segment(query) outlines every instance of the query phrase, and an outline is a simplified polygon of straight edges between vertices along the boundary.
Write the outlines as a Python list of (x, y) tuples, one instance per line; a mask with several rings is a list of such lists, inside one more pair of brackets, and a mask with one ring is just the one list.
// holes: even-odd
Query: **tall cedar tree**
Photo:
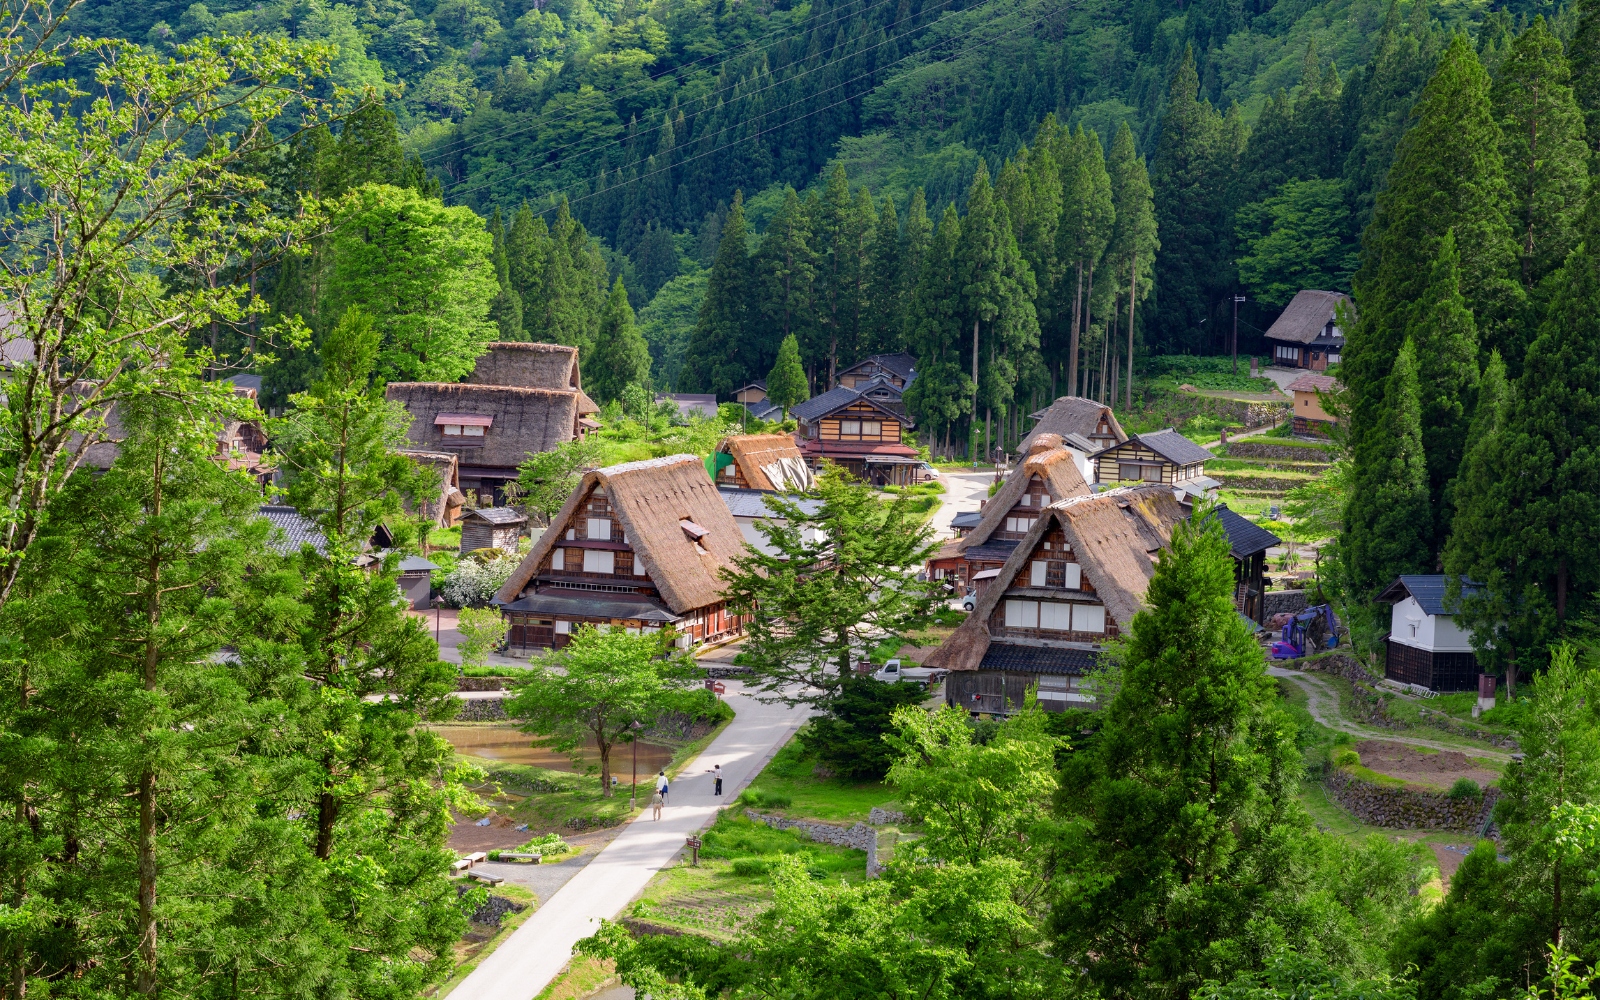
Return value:
[[(1077, 376), (1080, 371), (1083, 337), (1093, 314), (1094, 273), (1112, 240), (1117, 224), (1117, 208), (1104, 152), (1095, 133), (1086, 133), (1080, 125), (1064, 146), (1066, 153), (1061, 161), (1062, 213), (1058, 256), (1072, 268), (1072, 318), (1067, 336), (1067, 395), (1083, 395)], [(1128, 149), (1133, 149), (1133, 133), (1128, 133)], [(1102, 288), (1109, 288), (1110, 282), (1101, 281)]]
[(1586, 143), (1591, 152), (1600, 151), (1600, 0), (1579, 0), (1576, 4), (1576, 26), (1566, 52), (1569, 62), (1574, 101), (1584, 117)]
[(857, 214), (843, 165), (835, 165), (814, 211), (813, 230), (817, 257), (815, 323), (811, 356), (818, 369), (819, 392), (832, 388), (841, 359), (853, 360), (859, 343), (860, 300), (858, 243), (866, 238), (870, 228)]
[(1434, 514), (1431, 504), (1424, 446), (1416, 344), (1408, 337), (1403, 343), (1387, 382), (1381, 419), (1372, 432), (1366, 467), (1356, 466), (1354, 486), (1346, 516), (1346, 536), (1341, 548), (1347, 578), (1364, 601), (1401, 574), (1433, 572), (1435, 561), (1432, 549)]
[[(1504, 529), (1516, 516), (1511, 507), (1517, 487), (1511, 478), (1514, 458), (1506, 452), (1507, 428), (1515, 396), (1498, 352), (1493, 352), (1484, 370), (1463, 459), (1452, 493), (1454, 514), (1444, 556), (1449, 601), (1460, 609), (1457, 618), (1469, 632), (1481, 665), (1505, 672), (1509, 692), (1515, 695), (1517, 675), (1517, 651), (1544, 648), (1554, 634), (1546, 627), (1555, 621), (1547, 600), (1535, 600), (1531, 608), (1523, 598), (1523, 582), (1515, 578), (1522, 562), (1516, 536)], [(1482, 584), (1477, 587), (1463, 587), (1463, 580)]]
[(905, 315), (905, 343), (908, 351), (918, 358), (918, 376), (905, 392), (905, 403), (917, 420), (935, 433), (942, 428), (947, 452), (952, 428), (960, 417), (971, 412), (973, 386), (970, 375), (971, 342), (962, 340), (961, 290), (956, 271), (956, 258), (962, 224), (954, 206), (949, 204), (924, 253), (919, 276)]
[(1273, 921), (1278, 907), (1290, 907), (1302, 874), (1293, 837), (1306, 821), (1294, 802), (1302, 766), (1290, 723), (1283, 717), (1259, 647), (1233, 607), (1233, 565), (1222, 523), (1203, 509), (1176, 526), (1119, 656), (1124, 666), (1095, 740), (1069, 757), (1064, 767), (1058, 806), (1065, 819), (1051, 924), (1058, 956), (1082, 966), (1103, 995), (1181, 997), (1199, 988), (1204, 979), (1225, 980), (1257, 960), (1249, 942), (1259, 921)]
[[(414, 544), (417, 524), (408, 516), (438, 483), (434, 475), (401, 453), (410, 416), (373, 383), (380, 340), (370, 318), (352, 308), (323, 342), (323, 373), (307, 392), (292, 397), (289, 414), (270, 423), (275, 459), (283, 474), (281, 497), (313, 525), (322, 538), (321, 548), (304, 545), (298, 555), (309, 608), (301, 634), (305, 673), (322, 689), (325, 719), (303, 751), (318, 770), (312, 813), (316, 857), (332, 858), (340, 832), (359, 829), (366, 805), (437, 769), (449, 746), (436, 737), (411, 732), (417, 721), (453, 715), (453, 669), (438, 660), (437, 647), (421, 620), (409, 617), (397, 599), (398, 547)], [(394, 535), (397, 545), (374, 566), (358, 566), (380, 526)], [(398, 696), (369, 702), (365, 696), (382, 692)]]
[[(1573, 633), (1592, 608), (1600, 582), (1600, 565), (1583, 555), (1600, 548), (1600, 400), (1593, 388), (1600, 383), (1600, 320), (1593, 312), (1600, 304), (1600, 255), (1588, 248), (1598, 242), (1589, 234), (1561, 272), (1545, 320), (1527, 355), (1524, 371), (1499, 420), (1499, 432), (1493, 436), (1502, 458), (1479, 458), (1476, 444), (1471, 478), (1460, 483), (1458, 505), (1473, 517), (1450, 545), (1454, 570), (1484, 585), (1484, 592), (1464, 601), (1468, 621), (1493, 630), (1498, 657), (1530, 670), (1541, 664), (1548, 646)], [(1503, 623), (1494, 623), (1491, 614), (1503, 614)]]
[(787, 420), (787, 412), (789, 408), (809, 398), (809, 391), (804, 369), (801, 362), (798, 341), (794, 333), (786, 335), (780, 345), (776, 359), (766, 378), (766, 391), (768, 400), (783, 408), (782, 418)]
[(638, 328), (623, 280), (619, 275), (615, 282), (600, 320), (596, 343), (591, 361), (584, 369), (588, 374), (590, 389), (602, 403), (620, 399), (623, 391), (630, 384), (648, 385), (650, 376), (650, 356), (648, 346)]
[(522, 300), (511, 281), (507, 245), (507, 234), (498, 207), (491, 218), (489, 228), (493, 242), (491, 261), (496, 274), (498, 290), (490, 308), (489, 318), (496, 326), (499, 341), (515, 342), (523, 340), (522, 321)]
[(1173, 351), (1188, 346), (1213, 304), (1232, 283), (1228, 202), (1231, 174), (1218, 172), (1218, 154), (1224, 145), (1224, 120), (1199, 94), (1199, 83), (1192, 48), (1187, 48), (1169, 83), (1167, 106), (1151, 171), (1159, 229), (1164, 249), (1161, 266), (1155, 273), (1161, 307), (1155, 332), (1159, 346)]
[(1058, 233), (1062, 215), (1061, 174), (1049, 142), (1039, 142), (1036, 136), (1034, 148), (1020, 147), (1016, 158), (1005, 164), (996, 187), (996, 195), (1007, 207), (1019, 251), (1034, 277), (1036, 285), (1034, 299), (1036, 315), (1040, 325), (1041, 353), (1047, 356), (1053, 352), (1048, 338), (1062, 275), (1057, 261)]
[[(1517, 367), (1521, 348), (1510, 350), (1506, 322), (1521, 298), (1521, 285), (1510, 276), (1517, 256), (1505, 210), (1509, 195), (1500, 151), (1502, 132), (1493, 120), (1487, 75), (1464, 36), (1455, 37), (1428, 83), (1415, 111), (1416, 124), (1402, 140), (1389, 181), (1363, 239), (1363, 262), (1354, 282), (1361, 308), (1340, 366), (1350, 399), (1350, 433), (1357, 501), (1345, 526), (1345, 555), (1361, 594), (1384, 584), (1398, 565), (1410, 571), (1430, 571), (1437, 551), (1433, 517), (1426, 517), (1426, 553), (1409, 554), (1409, 541), (1374, 536), (1387, 515), (1365, 501), (1394, 486), (1390, 480), (1394, 448), (1392, 416), (1396, 409), (1385, 396), (1417, 302), (1425, 298), (1442, 242), (1452, 230), (1460, 257), (1459, 290), (1476, 323), (1481, 350), (1500, 349), (1509, 367)], [(1442, 483), (1455, 476), (1454, 467), (1433, 470)], [(1377, 561), (1365, 567), (1357, 553), (1373, 554)]]
[(1561, 42), (1548, 28), (1542, 15), (1536, 16), (1502, 61), (1491, 92), (1493, 112), (1502, 129), (1501, 148), (1511, 200), (1510, 220), (1519, 251), (1520, 279), (1529, 292), (1562, 265), (1578, 239), (1578, 224), (1588, 180), (1588, 152), (1583, 115), (1574, 99)]
[(736, 192), (721, 234), (698, 319), (690, 340), (679, 379), (678, 390), (686, 392), (711, 392), (725, 398), (747, 380), (747, 373), (738, 367), (738, 348), (746, 335), (751, 279), (742, 193)]
[(866, 282), (867, 291), (863, 324), (862, 354), (895, 353), (904, 350), (901, 319), (905, 314), (909, 291), (905, 282), (905, 245), (892, 197), (884, 197), (871, 238), (869, 249), (870, 268)]
[[(992, 416), (1003, 416), (1011, 409), (1021, 361), (1038, 350), (1039, 332), (1033, 299), (1037, 289), (1031, 271), (1016, 245), (1005, 203), (995, 198), (985, 164), (981, 160), (968, 194), (968, 212), (962, 223), (956, 257), (957, 280), (961, 282), (961, 326), (979, 345), (979, 373), (977, 406), (984, 414), (982, 445), (986, 455), (994, 439), (990, 424)], [(977, 438), (976, 409), (972, 434)]]
[(1452, 509), (1450, 493), (1461, 463), (1476, 402), (1479, 378), (1477, 334), (1473, 318), (1460, 291), (1457, 247), (1453, 230), (1442, 240), (1429, 285), (1416, 305), (1407, 333), (1416, 346), (1423, 446), (1428, 474), (1430, 505), (1434, 518), (1429, 550), (1440, 553), (1448, 536)]
[(786, 188), (781, 206), (768, 225), (760, 247), (751, 262), (754, 306), (760, 317), (753, 330), (739, 345), (740, 354), (748, 359), (746, 370), (751, 376), (769, 369), (783, 340), (791, 336), (809, 339), (809, 325), (814, 315), (814, 286), (817, 270), (816, 257), (811, 248), (811, 219), (793, 188)]
[(1128, 372), (1124, 389), (1131, 402), (1133, 350), (1136, 318), (1135, 305), (1147, 299), (1155, 287), (1156, 255), (1162, 248), (1152, 187), (1143, 159), (1137, 154), (1131, 131), (1125, 121), (1120, 125), (1112, 145), (1109, 167), (1115, 225), (1106, 254), (1108, 275), (1118, 283), (1127, 299)]
[(775, 518), (757, 523), (771, 553), (751, 548), (722, 573), (730, 613), (750, 616), (744, 655), (762, 692), (788, 704), (825, 704), (838, 694), (852, 670), (854, 653), (883, 637), (903, 635), (929, 621), (937, 600), (933, 591), (915, 579), (917, 569), (935, 548), (930, 529), (919, 521), (905, 496), (886, 503), (870, 488), (831, 466), (819, 478), (815, 511), (802, 510), (793, 500), (777, 495), (765, 499)]

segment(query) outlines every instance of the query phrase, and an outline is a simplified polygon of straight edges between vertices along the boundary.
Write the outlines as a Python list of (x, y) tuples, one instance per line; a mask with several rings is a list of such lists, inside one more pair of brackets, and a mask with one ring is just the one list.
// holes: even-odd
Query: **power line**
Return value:
[[(901, 40), (905, 35), (898, 38), (887, 38), (881, 42), (804, 70), (792, 76), (777, 80), (767, 86), (751, 92), (735, 95), (731, 100), (736, 101), (751, 97), (777, 86), (785, 85), (850, 59), (855, 58), (893, 41)], [(458, 154), (480, 147), (490, 141), (498, 141), (536, 129), (540, 123), (536, 121), (515, 127), (513, 131), (477, 141), (453, 151)], [(952, 12), (929, 22), (913, 31), (921, 31), (938, 24), (947, 18), (978, 9), (983, 2), (962, 11)], [(637, 140), (658, 131), (671, 123), (665, 122), (628, 137), (620, 137), (614, 141)], [(704, 103), (726, 91), (714, 91), (702, 97), (689, 99), (684, 106), (691, 106), (698, 101)], [(584, 137), (547, 151), (553, 153), (588, 140)], [(905, 20), (912, 20), (922, 12), (889, 24), (883, 30), (891, 28)], [(694, 114), (695, 119), (707, 109), (702, 109)], [(564, 119), (556, 119), (546, 124), (557, 124)], [(580, 112), (572, 111), (566, 117), (572, 117)], [(941, 6), (946, 5), (953, 0), (943, 0)], [(597, 146), (595, 150), (605, 147)]]
[[(870, 92), (869, 88), (851, 96), (805, 113), (709, 150), (686, 157), (674, 164), (630, 178), (618, 184), (588, 193), (576, 198), (569, 198), (568, 204), (576, 204), (613, 191), (713, 154), (720, 152), (854, 100)], [(1037, 25), (1060, 11), (1051, 11), (1028, 23), (1011, 28), (989, 39), (964, 47), (942, 61), (959, 56), (979, 44), (992, 43), (1013, 33)], [(496, 180), (487, 180), (462, 191), (450, 192), (454, 195), (469, 194), (492, 185)], [(921, 53), (912, 53), (886, 65), (892, 66)], [(976, 27), (955, 37), (962, 37), (976, 31)], [(1077, 5), (1069, 2), (1059, 10), (1064, 10)], [(557, 206), (553, 204), (540, 212), (552, 211)], [(1027, 7), (1044, 0), (1031, 0)], [(554, 201), (556, 194), (565, 192), (552, 192), (550, 196)], [(514, 161), (506, 167), (515, 166), (518, 161)]]
[[(825, 24), (809, 25), (802, 22), (783, 28), (775, 29), (767, 34), (743, 43), (727, 53), (709, 53), (693, 61), (674, 66), (646, 79), (621, 83), (597, 95), (606, 99), (627, 87), (650, 85), (670, 75), (680, 73), (718, 55), (727, 56), (714, 69), (718, 69), (744, 54), (740, 50), (746, 50), (765, 40), (791, 31), (804, 32), (824, 30), (852, 17), (858, 17), (895, 0), (879, 0), (857, 12), (841, 14)], [(469, 146), (454, 150), (448, 148), (461, 140), (454, 140), (442, 149), (430, 151), (423, 159), (443, 156), (473, 147)], [(521, 128), (524, 123), (513, 123), (492, 134), (478, 138), (493, 138), (511, 129)], [(573, 116), (577, 112), (570, 112), (563, 116), (552, 120), (549, 124), (555, 124)], [(773, 48), (786, 39), (779, 39), (761, 49)]]

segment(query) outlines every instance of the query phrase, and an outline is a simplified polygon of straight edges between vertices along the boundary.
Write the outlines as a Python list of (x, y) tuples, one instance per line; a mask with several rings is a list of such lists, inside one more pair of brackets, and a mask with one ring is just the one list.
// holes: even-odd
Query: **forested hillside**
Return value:
[[(1247, 294), (1240, 322), (1246, 350), (1298, 287), (1348, 287), (1360, 238), (1414, 100), (1454, 27), (1472, 28), (1491, 61), (1514, 19), (1532, 14), (1536, 3), (1488, 16), (1486, 5), (1397, 4), (1377, 0), (1187, 5), (1169, 0), (1025, 0), (743, 4), (458, 0), (430, 3), (131, 3), (95, 0), (73, 17), (76, 30), (134, 38), (161, 51), (206, 33), (274, 32), (337, 44), (331, 82), (385, 99), (414, 167), (438, 182), (444, 200), (513, 223), (524, 203), (555, 228), (562, 200), (597, 250), (579, 249), (590, 328), (612, 280), (621, 276), (651, 344), (655, 385), (713, 392), (766, 373), (781, 338), (768, 335), (719, 375), (684, 365), (690, 330), (736, 194), (742, 194), (751, 253), (775, 219), (787, 223), (785, 187), (802, 193), (810, 255), (826, 262), (827, 280), (790, 294), (812, 390), (826, 389), (826, 372), (868, 350), (910, 347), (906, 325), (852, 303), (881, 298), (881, 282), (917, 284), (865, 237), (891, 205), (895, 224), (937, 222), (952, 203), (962, 214), (980, 161), (995, 182), (1048, 116), (1097, 137), (1104, 156), (1123, 125), (1150, 173), (1161, 251), (1143, 267), (1151, 286), (1134, 319), (1133, 351), (1204, 353), (1222, 347), (1234, 294)], [(1053, 393), (1066, 378), (1069, 311), (1039, 302), (1040, 353), (1002, 342), (1016, 375), (989, 409)], [(1109, 333), (1119, 286), (1102, 272), (1083, 332), (1084, 368), (1113, 370), (1116, 356), (1096, 339)], [(503, 304), (497, 314), (503, 336), (559, 336), (538, 323), (519, 325)], [(317, 327), (315, 301), (278, 292), (276, 300)], [(831, 179), (843, 167), (849, 212)], [(301, 383), (282, 372), (277, 398)], [(841, 264), (838, 243), (860, 244)], [(508, 242), (507, 269), (516, 271), (517, 250)], [(532, 279), (510, 285), (527, 298)], [(290, 171), (303, 191), (307, 172)]]

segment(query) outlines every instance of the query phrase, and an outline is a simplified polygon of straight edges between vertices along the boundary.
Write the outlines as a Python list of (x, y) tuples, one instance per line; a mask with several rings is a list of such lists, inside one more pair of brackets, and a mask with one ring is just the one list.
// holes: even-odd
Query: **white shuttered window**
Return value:
[(1072, 605), (1064, 602), (1042, 602), (1040, 612), (1040, 628), (1061, 631), (1069, 631), (1071, 626), (1071, 617)]
[(1039, 602), (1027, 600), (1008, 599), (1006, 603), (1006, 623), (1007, 627), (1030, 628), (1038, 628)]
[(1034, 587), (1042, 587), (1046, 586), (1046, 582), (1048, 569), (1048, 562), (1041, 560), (1036, 560), (1031, 563), (1031, 571), (1030, 584)]
[(608, 550), (589, 550), (585, 549), (583, 560), (583, 572), (591, 573), (611, 574), (615, 572), (615, 553)]
[(1104, 633), (1106, 627), (1104, 605), (1075, 604), (1073, 608), (1073, 630), (1081, 632)]

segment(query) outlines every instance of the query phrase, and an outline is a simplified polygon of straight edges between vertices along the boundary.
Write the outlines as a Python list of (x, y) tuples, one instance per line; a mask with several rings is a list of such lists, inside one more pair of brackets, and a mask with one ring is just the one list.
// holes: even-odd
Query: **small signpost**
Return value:
[(702, 840), (692, 836), (686, 838), (686, 845), (691, 849), (692, 855), (692, 866), (698, 867), (698, 851), (702, 845)]

